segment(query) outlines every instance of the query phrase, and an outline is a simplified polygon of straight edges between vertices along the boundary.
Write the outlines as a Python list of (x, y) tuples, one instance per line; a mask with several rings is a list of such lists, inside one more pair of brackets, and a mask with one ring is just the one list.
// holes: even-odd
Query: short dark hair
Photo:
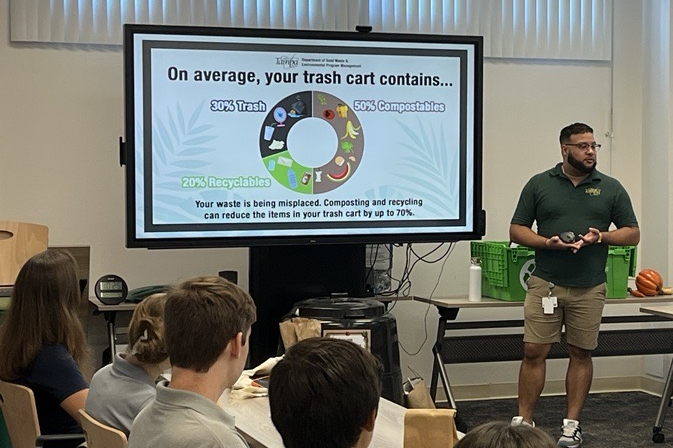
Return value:
[(583, 123), (576, 122), (563, 128), (560, 133), (559, 140), (561, 144), (568, 143), (572, 135), (590, 133), (594, 134), (594, 130), (588, 125)]
[(470, 431), (456, 444), (454, 448), (553, 448), (557, 446), (555, 442), (548, 433), (538, 428), (524, 425), (512, 426), (509, 422), (495, 421), (479, 425)]
[(280, 434), (286, 448), (320, 447), (325, 448), (349, 448), (355, 445), (371, 414), (377, 410), (381, 392), (383, 367), (379, 360), (363, 348), (350, 341), (331, 338), (311, 338), (299, 342), (292, 346), (271, 372), (269, 388), (269, 398), (272, 421)]
[(220, 277), (214, 276), (192, 278), (173, 287), (168, 291), (164, 313), (164, 327), (167, 351), (172, 365), (198, 372), (207, 372), (224, 350), (229, 342), (241, 331), (245, 336), (256, 319), (256, 307), (249, 294), (236, 285)]

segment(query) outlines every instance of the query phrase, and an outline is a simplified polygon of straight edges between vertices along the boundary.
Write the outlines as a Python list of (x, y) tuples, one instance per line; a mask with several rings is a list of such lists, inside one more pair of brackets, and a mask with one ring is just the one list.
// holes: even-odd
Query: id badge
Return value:
[(547, 297), (542, 297), (542, 305), (544, 314), (548, 314), (549, 315), (554, 313), (554, 309), (558, 306), (557, 301), (557, 297), (553, 296), (545, 296)]

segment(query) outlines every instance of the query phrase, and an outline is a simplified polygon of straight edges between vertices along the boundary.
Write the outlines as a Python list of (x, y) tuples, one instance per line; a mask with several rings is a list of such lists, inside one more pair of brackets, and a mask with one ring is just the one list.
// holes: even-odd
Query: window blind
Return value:
[(11, 41), (120, 45), (122, 41), (122, 24), (127, 23), (300, 29), (352, 31), (356, 25), (371, 25), (375, 31), (386, 32), (421, 33), (484, 36), (486, 57), (598, 60), (611, 60), (612, 0), (10, 0)]

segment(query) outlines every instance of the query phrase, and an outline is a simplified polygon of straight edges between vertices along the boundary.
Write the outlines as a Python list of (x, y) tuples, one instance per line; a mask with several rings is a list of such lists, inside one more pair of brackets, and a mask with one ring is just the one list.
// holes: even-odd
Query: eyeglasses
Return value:
[(602, 145), (595, 142), (591, 143), (584, 142), (582, 143), (566, 143), (563, 145), (569, 146), (573, 146), (584, 151), (586, 151), (590, 148), (594, 150), (596, 152), (598, 152), (602, 146)]

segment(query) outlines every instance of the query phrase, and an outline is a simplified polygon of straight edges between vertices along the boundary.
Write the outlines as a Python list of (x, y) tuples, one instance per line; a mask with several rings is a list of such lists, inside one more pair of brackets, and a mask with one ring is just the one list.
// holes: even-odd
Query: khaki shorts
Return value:
[(568, 344), (587, 350), (596, 349), (603, 308), (606, 296), (606, 283), (601, 284), (594, 287), (586, 288), (566, 287), (555, 284), (551, 295), (557, 297), (558, 307), (554, 309), (554, 314), (544, 314), (542, 304), (542, 297), (549, 296), (549, 283), (536, 276), (531, 276), (528, 281), (528, 288), (524, 305), (524, 342), (546, 344), (560, 341), (562, 325), (565, 325), (566, 336)]

